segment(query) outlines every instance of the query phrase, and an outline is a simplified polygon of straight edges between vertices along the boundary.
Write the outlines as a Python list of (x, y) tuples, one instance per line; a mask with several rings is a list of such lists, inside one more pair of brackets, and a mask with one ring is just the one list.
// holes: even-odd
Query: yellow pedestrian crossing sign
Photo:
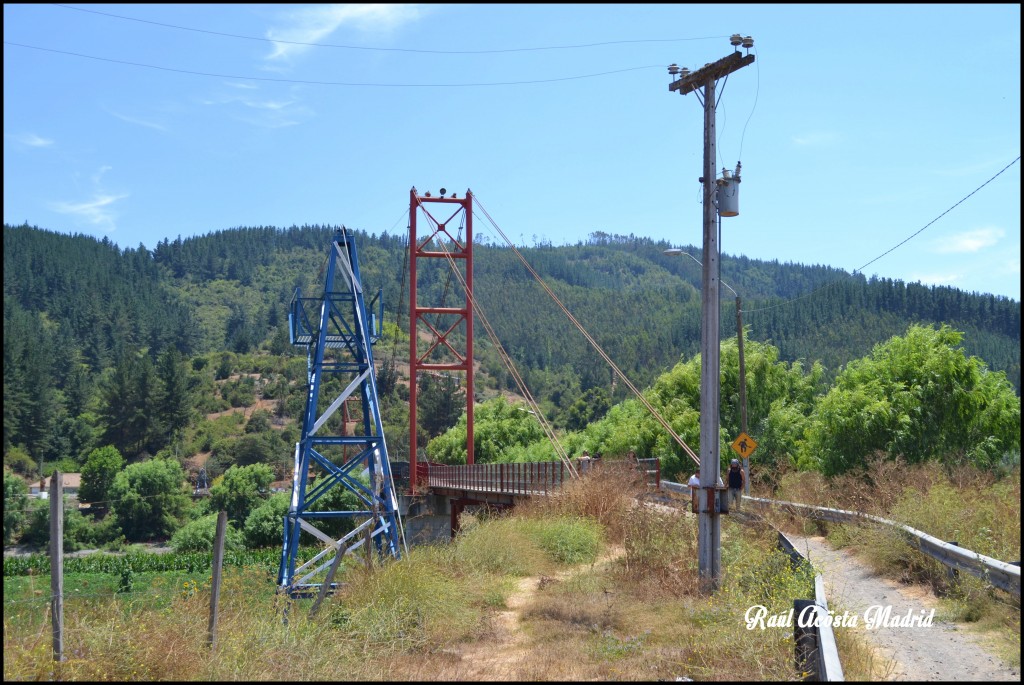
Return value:
[(756, 450), (757, 444), (755, 440), (745, 433), (741, 433), (731, 445), (732, 449), (743, 458), (749, 458), (752, 453)]

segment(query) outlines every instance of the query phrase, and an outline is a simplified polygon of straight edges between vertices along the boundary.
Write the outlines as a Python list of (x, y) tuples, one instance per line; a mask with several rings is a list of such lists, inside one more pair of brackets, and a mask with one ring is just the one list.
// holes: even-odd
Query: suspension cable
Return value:
[[(494, 330), (475, 297), (469, 294), (470, 301), (476, 314), (480, 319), (490, 339), (521, 393), (524, 397), (553, 446), (559, 459), (568, 466), (571, 475), (575, 478), (578, 474), (568, 455), (558, 440), (554, 431), (544, 416), (538, 404), (532, 395), (518, 371), (513, 361), (501, 344)], [(464, 289), (468, 292), (468, 287), (462, 274), (457, 269), (457, 265), (446, 249), (442, 248), (445, 252), (451, 268), (457, 275)]]
[(511, 248), (528, 270), (556, 304), (584, 336), (599, 354), (653, 416), (666, 430), (698, 467), (701, 461), (696, 454), (672, 428), (670, 424), (665, 420), (625, 375), (595, 340), (565, 306), (540, 276), (525, 259), (521, 253), (503, 231), (497, 225), (474, 194), (473, 200), (487, 219)]
[[(571, 477), (578, 478), (579, 473), (558, 440), (554, 431), (544, 416), (538, 404), (532, 395), (518, 371), (511, 357), (503, 347), (481, 306), (469, 288), (465, 279), (447, 248), (442, 242), (437, 242), (449, 263), (450, 273), (454, 273), (459, 280), (476, 315), (480, 318), (491, 341), (516, 384), (520, 392), (526, 400), (551, 443), (559, 459), (567, 466)], [(425, 214), (429, 219), (429, 212)], [(421, 204), (417, 198), (417, 203)]]

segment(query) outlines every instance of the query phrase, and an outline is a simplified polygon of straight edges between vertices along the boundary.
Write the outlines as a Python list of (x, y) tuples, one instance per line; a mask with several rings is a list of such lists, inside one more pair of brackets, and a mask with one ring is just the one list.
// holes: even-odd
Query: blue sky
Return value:
[[(125, 248), (241, 226), (338, 223), (375, 233), (406, 231), (409, 189), (472, 191), (498, 225), (516, 244), (576, 243), (596, 231), (644, 236), (678, 245), (701, 245), (702, 107), (695, 96), (669, 93), (668, 63), (695, 69), (728, 55), (733, 32), (754, 37), (756, 62), (718, 83), (718, 169), (743, 164), (739, 217), (722, 219), (723, 253), (836, 268), (1020, 299), (1020, 5), (970, 5), (4, 5), (4, 222), (103, 237)], [(478, 220), (477, 233), (499, 242)]]

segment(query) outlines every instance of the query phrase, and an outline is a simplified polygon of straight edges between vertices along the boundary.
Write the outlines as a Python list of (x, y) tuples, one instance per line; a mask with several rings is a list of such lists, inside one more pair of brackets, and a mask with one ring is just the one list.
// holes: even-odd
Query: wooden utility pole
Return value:
[(715, 205), (716, 177), (715, 93), (717, 80), (753, 62), (755, 57), (735, 52), (692, 73), (687, 73), (669, 85), (669, 90), (684, 94), (703, 89), (704, 123), (704, 146), (703, 175), (700, 180), (704, 187), (703, 205), (702, 304), (701, 350), (700, 449), (700, 489), (698, 501), (698, 540), (699, 574), (703, 589), (709, 592), (718, 589), (721, 573), (721, 544), (720, 495), (724, 492), (717, 487), (720, 477), (720, 457), (719, 418), (720, 396), (719, 279), (720, 261), (717, 228), (717, 209)]
[(63, 594), (63, 480), (61, 471), (55, 471), (51, 477), (50, 498), (50, 558), (52, 643), (53, 661), (64, 662), (63, 647), (63, 629), (64, 625)]

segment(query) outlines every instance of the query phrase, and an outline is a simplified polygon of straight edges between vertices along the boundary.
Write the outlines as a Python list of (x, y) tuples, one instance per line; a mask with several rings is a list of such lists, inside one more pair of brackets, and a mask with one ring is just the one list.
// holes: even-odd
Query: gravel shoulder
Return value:
[[(833, 549), (823, 537), (790, 536), (797, 548), (806, 555), (823, 578), (829, 609), (838, 616), (845, 610), (860, 619), (855, 629), (865, 636), (883, 662), (888, 662), (891, 669), (888, 679), (898, 681), (1021, 681), (1020, 670), (1006, 663), (985, 649), (982, 638), (962, 625), (938, 620), (939, 601), (927, 588), (901, 585), (895, 581), (876, 575), (867, 564), (846, 551)], [(931, 627), (915, 626), (908, 627), (882, 626), (867, 630), (864, 619), (865, 613), (872, 606), (892, 607), (891, 616), (919, 615), (936, 609), (936, 616)]]

